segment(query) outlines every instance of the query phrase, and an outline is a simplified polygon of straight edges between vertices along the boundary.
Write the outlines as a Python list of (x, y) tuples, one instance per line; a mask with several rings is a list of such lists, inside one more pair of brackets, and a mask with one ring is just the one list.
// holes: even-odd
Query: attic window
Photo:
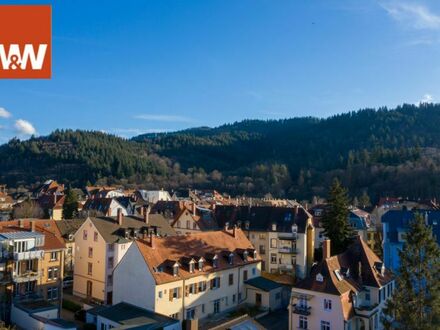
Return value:
[(173, 276), (177, 276), (178, 275), (179, 267), (177, 263), (173, 265)]
[(293, 224), (292, 227), (292, 233), (295, 234), (297, 233), (298, 229), (298, 228), (297, 224)]
[(317, 274), (315, 279), (317, 280), (315, 281), (322, 282), (323, 282), (324, 279), (321, 273), (319, 273)]
[(249, 229), (249, 225), (250, 225), (249, 221), (246, 221), (245, 224), (245, 229), (248, 230)]
[(257, 252), (255, 249), (253, 252), (253, 259), (256, 260), (257, 258)]
[(244, 251), (243, 254), (243, 260), (246, 261), (247, 261), (248, 255), (248, 251)]
[(237, 220), (237, 225), (240, 229), (242, 222), (240, 220), (238, 222)]
[(194, 273), (195, 269), (195, 264), (192, 260), (189, 264), (189, 271), (190, 273)]
[(232, 253), (228, 255), (228, 263), (231, 265), (233, 265), (233, 259), (234, 255)]
[(199, 271), (203, 271), (203, 260), (200, 259), (198, 262), (198, 267)]
[(218, 266), (218, 258), (216, 257), (214, 257), (212, 261), (213, 265), (213, 268), (217, 268)]
[(272, 225), (272, 231), (276, 231), (277, 230), (277, 226), (274, 222)]

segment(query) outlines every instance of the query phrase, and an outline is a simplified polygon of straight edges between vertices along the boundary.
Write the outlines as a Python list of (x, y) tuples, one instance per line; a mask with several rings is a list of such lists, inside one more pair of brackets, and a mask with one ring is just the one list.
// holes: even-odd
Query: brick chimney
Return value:
[(323, 245), (322, 249), (323, 257), (324, 260), (331, 257), (331, 241), (328, 239), (327, 239), (323, 241)]
[(122, 227), (122, 223), (123, 217), (122, 208), (118, 208), (117, 211), (117, 221), (120, 227), (121, 225)]
[(149, 224), (149, 220), (150, 206), (146, 206), (148, 207), (143, 207), (143, 217), (144, 221), (147, 225)]

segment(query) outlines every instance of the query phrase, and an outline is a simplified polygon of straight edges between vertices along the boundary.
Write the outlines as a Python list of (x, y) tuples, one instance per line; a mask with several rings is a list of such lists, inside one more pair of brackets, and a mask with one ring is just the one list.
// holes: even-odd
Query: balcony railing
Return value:
[(293, 313), (301, 315), (307, 316), (311, 314), (311, 306), (308, 306), (295, 304), (293, 306)]
[(290, 254), (295, 254), (297, 253), (297, 249), (296, 248), (286, 247), (281, 247), (278, 249), (279, 253)]
[(278, 234), (278, 238), (281, 240), (288, 240), (292, 241), (293, 240), (297, 240), (298, 238), (298, 234), (295, 232), (289, 233), (283, 232)]
[(23, 260), (38, 259), (42, 259), (44, 256), (44, 250), (33, 250), (29, 251), (19, 252), (15, 252), (13, 253), (14, 257), (14, 260), (18, 261)]
[(22, 272), (18, 274), (15, 272), (13, 273), (12, 278), (13, 282), (17, 283), (21, 283), (26, 282), (38, 280), (42, 275), (42, 272), (40, 271), (27, 270), (29, 271)]

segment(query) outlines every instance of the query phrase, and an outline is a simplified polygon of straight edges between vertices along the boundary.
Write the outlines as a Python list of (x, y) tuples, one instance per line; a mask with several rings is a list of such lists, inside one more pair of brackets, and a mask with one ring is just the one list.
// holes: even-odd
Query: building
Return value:
[(49, 219), (58, 220), (63, 220), (63, 207), (65, 199), (65, 196), (58, 193), (53, 194), (45, 194), (40, 196), (37, 200), (38, 205), (40, 206), (44, 213), (44, 217)]
[(126, 200), (124, 199), (120, 201), (118, 198), (104, 198), (94, 197), (96, 198), (87, 199), (83, 207), (83, 212), (87, 214), (93, 215), (106, 216), (113, 217), (117, 215), (118, 210), (121, 210), (123, 215), (129, 215), (133, 214), (132, 209), (125, 204)]
[(6, 185), (0, 185), (0, 221), (5, 221), (10, 219), (13, 209), (14, 202), (13, 198), (9, 195), (8, 194), (6, 190)]
[(113, 287), (115, 303), (122, 302), (131, 303), (143, 308), (181, 320), (201, 319), (233, 309), (244, 303), (249, 303), (252, 295), (247, 293), (246, 281), (260, 276), (261, 258), (241, 229), (234, 228), (230, 230), (195, 233), (189, 235), (168, 237), (157, 237), (153, 235), (146, 239), (138, 239), (130, 247), (119, 264), (115, 269)]
[(73, 294), (80, 297), (95, 301), (100, 303), (111, 304), (112, 300), (113, 284), (113, 270), (136, 238), (142, 237), (153, 233), (154, 235), (165, 236), (176, 234), (162, 215), (145, 213), (144, 218), (133, 216), (124, 216), (120, 210), (116, 217), (93, 217), (87, 218), (74, 235), (75, 246), (74, 267), (74, 277)]
[(57, 221), (56, 224), (65, 244), (64, 263), (64, 273), (67, 275), (73, 275), (74, 265), (75, 245), (74, 236), (77, 231), (81, 226), (84, 223), (85, 219), (74, 219), (70, 220)]
[(10, 317), (11, 307), (16, 302), (22, 302), (29, 298), (35, 300), (34, 296), (50, 301), (55, 306), (60, 305), (63, 273), (64, 255), (64, 243), (53, 220), (19, 220), (0, 222), (0, 246), (1, 251), (0, 276), (1, 315), (2, 319), (8, 321)]
[(174, 330), (181, 330), (181, 326), (180, 321), (130, 304), (122, 302), (112, 306), (101, 306), (88, 310), (86, 319), (88, 324), (94, 324), (97, 329), (110, 329), (114, 328), (131, 329), (151, 329)]
[(415, 218), (416, 214), (422, 215), (425, 219), (425, 223), (432, 228), (434, 237), (437, 239), (437, 243), (440, 244), (440, 211), (432, 210), (390, 210), (382, 216), (383, 240), (383, 250), (385, 266), (395, 272), (397, 272), (400, 266), (400, 260), (399, 253), (402, 249), (405, 241), (405, 235), (408, 231), (410, 222)]
[(186, 234), (196, 232), (218, 230), (219, 228), (216, 222), (213, 218), (211, 211), (207, 209), (199, 207), (193, 202), (189, 204), (185, 204), (182, 210), (176, 215), (174, 220), (170, 225), (175, 229), (177, 234)]
[(158, 202), (159, 201), (171, 201), (172, 199), (168, 191), (160, 190), (152, 191), (142, 190), (138, 190), (136, 191), (135, 191), (134, 195), (137, 200), (142, 200), (150, 204), (154, 204)]
[(310, 276), (296, 284), (292, 289), (292, 296), (289, 308), (289, 329), (316, 329), (331, 330), (382, 329), (381, 317), (383, 308), (390, 297), (395, 286), (394, 278), (391, 272), (385, 268), (382, 262), (358, 235), (344, 253), (334, 256), (330, 255), (330, 240), (325, 240), (323, 246), (323, 260), (312, 269)]
[(309, 271), (312, 265), (314, 257), (314, 228), (312, 222), (312, 217), (302, 206), (288, 207), (284, 207), (258, 206), (254, 207), (246, 206), (224, 206), (220, 205), (215, 208), (215, 219), (220, 228), (235, 225), (243, 229), (249, 239), (258, 251), (262, 259), (262, 270), (271, 273), (286, 273), (293, 274), (299, 278), (304, 278)]

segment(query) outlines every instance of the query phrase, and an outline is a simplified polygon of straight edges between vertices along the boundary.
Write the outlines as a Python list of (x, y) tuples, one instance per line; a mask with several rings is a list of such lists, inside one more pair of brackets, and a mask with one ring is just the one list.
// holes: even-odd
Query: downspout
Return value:
[(182, 320), (183, 320), (187, 319), (185, 317), (185, 298), (186, 292), (185, 283), (185, 279), (183, 279), (182, 297)]

